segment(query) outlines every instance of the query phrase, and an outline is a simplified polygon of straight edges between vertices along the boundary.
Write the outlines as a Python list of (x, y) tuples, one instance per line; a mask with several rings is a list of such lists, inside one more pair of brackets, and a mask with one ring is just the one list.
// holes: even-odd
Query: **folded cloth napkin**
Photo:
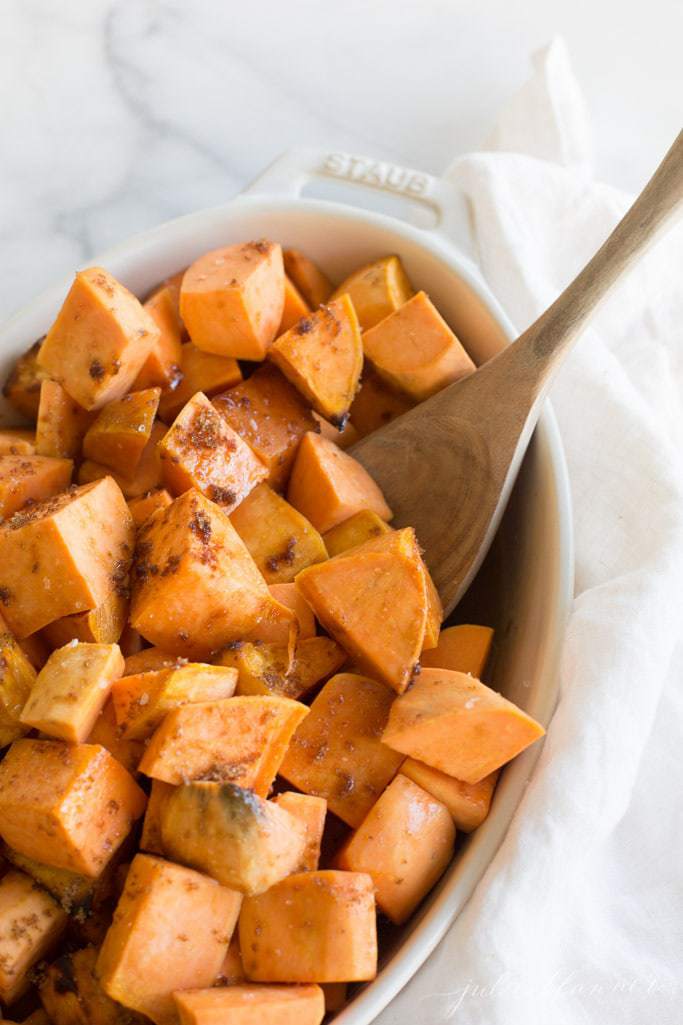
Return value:
[[(683, 975), (683, 695), (681, 666), (683, 622), (683, 289), (683, 232), (680, 226), (654, 248), (604, 306), (566, 364), (552, 392), (570, 471), (576, 541), (576, 596), (564, 646), (560, 700), (536, 771), (504, 842), (469, 903), (429, 961), (378, 1020), (383, 1025), (455, 1021), (475, 1025), (679, 1025), (683, 1019), (680, 988)], [(486, 151), (456, 159), (446, 175), (467, 195), (481, 270), (518, 329), (524, 329), (570, 281), (627, 209), (632, 197), (593, 180), (585, 110), (563, 43), (558, 40), (536, 57), (533, 78), (503, 113)]]

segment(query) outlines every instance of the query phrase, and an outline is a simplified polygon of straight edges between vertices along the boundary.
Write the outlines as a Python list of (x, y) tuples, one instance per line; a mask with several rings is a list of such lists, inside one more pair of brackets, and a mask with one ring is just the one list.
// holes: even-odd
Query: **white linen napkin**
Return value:
[[(569, 464), (576, 536), (576, 596), (563, 654), (560, 698), (536, 772), (501, 849), (465, 909), (427, 964), (377, 1020), (383, 1025), (454, 1022), (477, 1025), (680, 1025), (683, 966), (683, 697), (681, 664), (683, 621), (683, 289), (683, 233), (680, 226), (655, 248), (605, 305), (565, 366), (552, 393)], [(575, 275), (630, 204), (631, 197), (593, 180), (585, 109), (563, 44), (559, 39), (535, 57), (534, 76), (503, 113), (487, 151), (456, 159), (446, 175), (467, 194), (482, 272), (519, 330), (525, 329)]]

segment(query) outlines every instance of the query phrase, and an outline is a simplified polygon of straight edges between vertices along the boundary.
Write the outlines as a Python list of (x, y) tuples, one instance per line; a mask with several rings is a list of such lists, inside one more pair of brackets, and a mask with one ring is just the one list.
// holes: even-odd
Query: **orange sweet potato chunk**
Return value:
[(270, 358), (317, 412), (336, 426), (343, 426), (358, 386), (363, 363), (363, 349), (358, 321), (353, 305), (348, 295), (343, 295), (300, 320), (273, 343), (269, 354)]
[(206, 779), (231, 782), (243, 787), (252, 789), (260, 796), (266, 796), (285, 754), (293, 733), (308, 713), (307, 707), (288, 698), (272, 696), (240, 696), (217, 701), (185, 705), (169, 712), (151, 739), (140, 764), (140, 770), (152, 778), (176, 785), (186, 780)]
[(394, 702), (382, 739), (389, 746), (467, 783), (477, 783), (513, 758), (544, 734), (544, 728), (520, 708), (477, 680), (465, 674), (439, 669), (424, 669), (408, 692)]
[(152, 783), (144, 818), (140, 843), (141, 850), (163, 856), (164, 852), (161, 834), (161, 816), (166, 802), (175, 789), (174, 786), (155, 779)]
[(104, 406), (84, 437), (83, 444), (83, 455), (125, 475), (131, 475), (139, 463), (145, 447), (150, 439), (160, 397), (160, 388), (150, 388), (145, 390), (132, 392)]
[(132, 519), (120, 489), (110, 477), (96, 483), (75, 488), (16, 515), (0, 527), (0, 597), (2, 613), (16, 637), (24, 638), (56, 619), (100, 606), (127, 572), (133, 550), (134, 534)]
[(296, 646), (293, 659), (285, 646), (260, 642), (238, 642), (226, 648), (219, 657), (220, 665), (233, 666), (239, 674), (237, 688), (237, 694), (273, 694), (297, 699), (340, 668), (347, 660), (347, 655), (335, 641), (327, 637), (312, 637), (300, 641)]
[(162, 488), (157, 488), (127, 502), (136, 528), (141, 526), (152, 514), (158, 510), (167, 508), (172, 503), (172, 497), (166, 489)]
[(6, 455), (0, 457), (0, 517), (6, 519), (29, 503), (41, 502), (65, 490), (70, 484), (73, 465), (71, 460), (38, 455), (23, 456)]
[(217, 981), (217, 985), (226, 986), (231, 986), (239, 982), (245, 981), (245, 977), (243, 968), (238, 935), (236, 931), (232, 938)]
[(59, 458), (74, 459), (80, 455), (83, 438), (93, 419), (93, 414), (83, 409), (56, 381), (44, 380), (41, 385), (35, 440), (35, 454)]
[(79, 950), (62, 954), (47, 970), (39, 987), (40, 998), (49, 1015), (41, 1025), (96, 1025), (144, 1025), (144, 1020), (132, 1014), (120, 1005), (111, 1000), (102, 989), (95, 974), (98, 951), (93, 947), (86, 947)]
[(377, 945), (373, 883), (368, 874), (328, 870), (291, 875), (262, 894), (245, 899), (240, 917), (239, 932), (245, 972), (249, 980), (261, 982), (315, 982), (364, 981), (375, 977), (377, 966)]
[(86, 742), (91, 745), (99, 745), (107, 749), (120, 764), (130, 773), (135, 773), (140, 760), (144, 751), (144, 742), (132, 740), (124, 740), (120, 734), (111, 697), (109, 697), (100, 713)]
[(47, 953), (63, 931), (68, 921), (68, 916), (48, 893), (36, 885), (33, 879), (24, 873), (13, 870), (4, 875), (0, 883), (0, 998), (4, 1004), (12, 1004), (29, 985), (28, 972)]
[(459, 341), (433, 305), (427, 295), (421, 291), (378, 324), (363, 333), (363, 344), (365, 355), (372, 363), (379, 376), (389, 384), (416, 402), (422, 401), (453, 382), (474, 372), (475, 365)]
[(182, 356), (182, 325), (179, 314), (177, 293), (170, 284), (165, 284), (155, 291), (143, 305), (159, 329), (159, 335), (152, 345), (148, 355), (132, 386), (133, 390), (141, 390), (153, 387), (167, 388), (177, 382)]
[(162, 393), (159, 408), (159, 417), (167, 423), (171, 423), (188, 401), (199, 391), (207, 395), (212, 396), (236, 385), (242, 380), (242, 374), (238, 363), (235, 359), (202, 351), (190, 342), (182, 344), (179, 372), (174, 380)]
[(333, 288), (332, 283), (315, 263), (297, 249), (285, 249), (283, 253), (283, 259), (285, 271), (310, 307), (314, 309), (328, 301), (332, 294)]
[(311, 312), (309, 307), (302, 295), (289, 277), (285, 274), (284, 287), (284, 303), (281, 321), (276, 336), (280, 335), (287, 331), (303, 317)]
[(388, 532), (391, 528), (374, 511), (364, 508), (325, 533), (323, 539), (329, 556), (333, 557), (357, 546), (372, 538)]
[(485, 777), (476, 784), (467, 783), (446, 774), (413, 758), (406, 758), (401, 767), (401, 774), (412, 780), (447, 807), (458, 830), (469, 833), (479, 826), (488, 815), (494, 790), (499, 774), (497, 770)]
[(401, 924), (408, 918), (441, 876), (453, 856), (455, 829), (449, 810), (430, 794), (404, 775), (399, 774), (387, 787), (336, 859), (338, 867), (349, 871), (367, 872), (374, 882), (377, 906), (395, 923)]
[(319, 866), (321, 843), (324, 829), (327, 810), (327, 803), (325, 798), (291, 791), (287, 791), (277, 795), (273, 802), (286, 810), (304, 825), (306, 845), (297, 871), (316, 871)]
[(422, 666), (426, 668), (440, 668), (468, 674), (481, 680), (490, 652), (494, 631), (488, 627), (467, 624), (448, 627), (439, 633), (438, 642), (431, 650), (423, 652), (421, 659)]
[(214, 398), (214, 404), (229, 425), (247, 442), (269, 471), (268, 481), (273, 488), (280, 489), (285, 485), (300, 441), (306, 432), (316, 430), (316, 422), (309, 408), (297, 391), (273, 365), (268, 363), (255, 371), (248, 379)]
[(72, 641), (100, 644), (114, 644), (119, 641), (125, 627), (128, 611), (127, 588), (127, 574), (122, 571), (121, 578), (116, 581), (116, 589), (111, 591), (102, 603), (95, 608), (86, 612), (76, 613), (56, 620), (45, 627), (42, 632), (42, 636), (52, 649), (60, 648)]
[(12, 427), (4, 427), (0, 429), (0, 456), (9, 455), (31, 455), (35, 454), (36, 448), (36, 439), (35, 432), (29, 429)]
[(36, 670), (13, 636), (4, 625), (0, 634), (0, 749), (5, 747), (29, 731), (29, 728), (21, 722), (20, 716), (36, 679)]
[(211, 987), (218, 975), (234, 929), (241, 902), (240, 895), (197, 872), (146, 854), (137, 854), (133, 861), (111, 925), (102, 945), (96, 965), (96, 973), (106, 994), (124, 1006), (145, 1015), (158, 1025), (174, 1025), (177, 1021), (172, 993), (176, 990)]
[(98, 409), (128, 392), (159, 335), (159, 328), (137, 298), (103, 268), (93, 267), (78, 273), (57, 317), (46, 337), (38, 355), (38, 363), (54, 379), (85, 409)]
[(270, 592), (274, 599), (294, 612), (298, 621), (298, 640), (303, 640), (315, 636), (316, 632), (315, 617), (313, 611), (301, 594), (295, 583), (277, 583), (269, 585)]
[(350, 422), (361, 438), (386, 425), (413, 408), (415, 403), (405, 396), (389, 388), (366, 362), (360, 387), (350, 409)]
[(42, 338), (35, 342), (16, 362), (7, 379), (2, 390), (3, 395), (13, 407), (29, 420), (36, 421), (39, 407), (41, 382), (49, 376), (38, 362), (38, 356), (44, 339)]
[(230, 514), (259, 482), (266, 478), (268, 471), (245, 441), (230, 427), (205, 395), (199, 391), (184, 407), (159, 445), (164, 481), (172, 494), (179, 495), (191, 488), (195, 488)]
[(370, 509), (386, 522), (392, 518), (392, 514), (379, 488), (361, 464), (350, 455), (322, 436), (308, 432), (301, 441), (292, 471), (287, 494), (288, 501), (314, 524), (313, 525), (323, 534), (362, 509)]
[(414, 293), (399, 257), (392, 255), (372, 262), (362, 267), (346, 278), (333, 294), (333, 299), (345, 293), (349, 295), (355, 308), (362, 331), (367, 330), (403, 305)]
[(92, 877), (98, 876), (144, 810), (146, 797), (128, 773), (103, 746), (87, 744), (66, 745), (59, 741), (23, 738), (14, 742), (0, 766), (0, 834), (8, 845), (20, 853), (58, 868), (62, 868)]
[(161, 669), (168, 667), (185, 664), (185, 660), (158, 647), (152, 646), (135, 651), (125, 658), (125, 676), (136, 675), (144, 672)]
[(329, 680), (312, 703), (309, 715), (297, 729), (280, 768), (280, 775), (304, 793), (326, 798), (329, 809), (350, 826), (357, 827), (398, 770), (402, 760), (399, 755), (381, 742), (380, 738), (387, 721), (394, 694), (389, 688), (371, 679), (349, 673), (342, 673)]
[(206, 253), (193, 263), (184, 275), (180, 295), (180, 310), (182, 319), (194, 344), (204, 351), (240, 359), (263, 360), (281, 322), (284, 305), (284, 274), (281, 246), (265, 239), (225, 247)]
[(176, 992), (174, 997), (179, 1015), (180, 1025), (224, 1025), (228, 1022), (238, 1025), (320, 1025), (325, 1014), (325, 1001), (321, 988), (316, 985), (260, 985), (239, 984), (226, 987)]
[(152, 425), (150, 436), (143, 449), (137, 464), (125, 473), (118, 471), (92, 460), (84, 460), (79, 469), (78, 479), (81, 484), (89, 483), (110, 476), (115, 480), (127, 500), (142, 496), (162, 486), (162, 470), (159, 447), (159, 443), (166, 433), (166, 427), (158, 421)]

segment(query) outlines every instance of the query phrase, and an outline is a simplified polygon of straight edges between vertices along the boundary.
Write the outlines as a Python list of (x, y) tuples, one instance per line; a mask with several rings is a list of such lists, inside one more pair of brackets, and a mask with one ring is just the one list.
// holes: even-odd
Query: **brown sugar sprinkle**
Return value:
[(273, 572), (277, 571), (281, 565), (292, 565), (295, 559), (296, 542), (296, 538), (292, 536), (287, 541), (284, 548), (280, 553), (276, 553), (270, 556), (266, 561), (266, 565), (269, 570)]
[(199, 409), (193, 418), (187, 430), (182, 433), (180, 439), (182, 445), (193, 448), (212, 449), (216, 448), (223, 443), (219, 424), (212, 410)]
[(99, 359), (94, 358), (89, 365), (89, 375), (94, 380), (101, 380), (105, 375), (105, 368)]
[(112, 582), (114, 586), (115, 593), (120, 597), (124, 599), (130, 597), (130, 590), (128, 584), (128, 575), (129, 569), (128, 564), (125, 560), (120, 560), (115, 563), (112, 574)]
[(4, 586), (0, 586), (0, 601), (4, 606), (8, 606), (10, 604), (12, 596), (10, 589)]
[(214, 502), (220, 505), (231, 505), (236, 501), (237, 495), (235, 491), (229, 488), (214, 485), (210, 485), (209, 489), (209, 498)]
[(311, 317), (305, 317), (297, 323), (294, 330), (295, 330), (297, 334), (304, 335), (310, 333), (313, 329), (314, 323)]
[(181, 561), (181, 556), (178, 554), (171, 554), (168, 559), (160, 574), (163, 577), (171, 575), (177, 572)]
[(201, 510), (196, 510), (193, 518), (189, 524), (189, 528), (204, 544), (208, 544), (211, 539), (212, 534), (212, 530), (210, 521), (206, 514)]

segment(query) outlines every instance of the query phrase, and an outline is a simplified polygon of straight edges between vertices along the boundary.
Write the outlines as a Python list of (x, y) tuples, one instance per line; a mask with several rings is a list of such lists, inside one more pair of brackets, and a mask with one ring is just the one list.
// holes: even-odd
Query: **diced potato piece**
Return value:
[(457, 829), (469, 833), (479, 826), (488, 815), (493, 794), (499, 774), (497, 770), (485, 777), (480, 782), (473, 784), (464, 782), (446, 774), (413, 758), (408, 758), (401, 764), (401, 774), (412, 780), (448, 808)]
[(234, 985), (239, 982), (243, 982), (245, 978), (240, 950), (238, 933), (234, 932), (224, 961), (219, 974), (216, 985)]
[(29, 429), (14, 427), (4, 427), (0, 429), (0, 456), (9, 455), (33, 455), (36, 451), (36, 441), (35, 432)]
[(15, 636), (24, 638), (56, 619), (78, 612), (96, 608), (108, 598), (113, 587), (127, 571), (134, 545), (134, 529), (131, 517), (121, 491), (110, 477), (96, 483), (76, 488), (15, 515), (10, 521), (0, 526), (0, 599), (3, 615)]
[(49, 950), (62, 932), (67, 922), (67, 915), (50, 895), (35, 885), (33, 879), (19, 871), (9, 871), (0, 881), (0, 999), (6, 1004), (11, 1004), (29, 985), (28, 972)]
[(207, 660), (211, 653), (246, 634), (270, 613), (274, 601), (263, 578), (229, 519), (220, 508), (196, 491), (188, 491), (145, 523), (139, 531), (134, 569), (130, 622), (146, 639), (171, 653), (199, 660)]
[(325, 1003), (322, 989), (316, 985), (257, 985), (239, 984), (226, 987), (176, 992), (174, 997), (180, 1018), (180, 1025), (224, 1025), (229, 1022), (233, 1025), (320, 1025), (325, 1014)]
[(28, 732), (28, 728), (21, 723), (20, 716), (36, 679), (36, 671), (15, 639), (9, 631), (3, 630), (0, 634), (0, 749), (5, 747)]
[(138, 854), (133, 861), (111, 926), (100, 951), (95, 970), (105, 993), (126, 1007), (145, 1015), (158, 1025), (175, 1025), (176, 1019), (172, 991), (212, 986), (221, 968), (240, 908), (241, 896), (200, 873), (148, 855)]
[(269, 353), (270, 358), (317, 412), (337, 426), (343, 426), (359, 384), (363, 363), (363, 349), (358, 321), (352, 302), (348, 295), (342, 296), (305, 317), (274, 342)]
[(120, 735), (111, 698), (109, 698), (97, 719), (88, 740), (89, 744), (100, 745), (108, 750), (119, 763), (130, 773), (134, 773), (144, 752), (144, 743), (136, 740), (124, 740)]
[(166, 428), (161, 422), (155, 422), (152, 427), (150, 436), (135, 467), (128, 473), (122, 473), (92, 460), (86, 460), (81, 464), (78, 475), (79, 483), (88, 483), (110, 476), (116, 481), (125, 497), (130, 499), (142, 496), (162, 485), (161, 461), (158, 445), (166, 433)]
[(230, 426), (247, 442), (269, 471), (269, 482), (273, 488), (281, 489), (287, 481), (300, 440), (306, 432), (316, 430), (316, 422), (310, 410), (296, 390), (274, 366), (268, 363), (258, 369), (245, 381), (215, 397), (213, 403)]
[(310, 307), (315, 309), (330, 298), (333, 290), (333, 286), (325, 274), (307, 256), (295, 249), (285, 249), (283, 253), (283, 259), (285, 271)]
[(102, 746), (89, 744), (67, 745), (60, 742), (24, 738), (14, 742), (0, 766), (0, 834), (9, 846), (29, 857), (88, 876), (97, 877), (128, 833), (132, 824), (144, 812), (145, 796), (124, 768)]
[(143, 1020), (112, 1000), (101, 987), (95, 973), (98, 952), (93, 946), (79, 950), (63, 954), (48, 968), (39, 988), (41, 1000), (54, 1025), (138, 1025), (143, 1025)]
[(207, 253), (197, 259), (184, 274), (180, 296), (180, 310), (182, 319), (194, 344), (205, 351), (241, 359), (262, 360), (275, 336), (282, 318), (284, 303), (284, 275), (281, 246), (265, 239), (225, 247)]
[(477, 783), (516, 756), (545, 733), (542, 726), (521, 709), (477, 680), (465, 674), (439, 669), (424, 669), (408, 692), (394, 702), (382, 739), (389, 746), (467, 783)]
[(117, 644), (96, 644), (75, 642), (58, 649), (52, 654), (39, 674), (21, 715), (21, 722), (53, 737), (74, 743), (81, 743), (88, 738), (111, 691), (112, 683), (122, 675), (124, 667), (123, 657)]
[(333, 528), (324, 535), (323, 539), (330, 558), (357, 546), (372, 538), (388, 532), (391, 528), (374, 512), (364, 508)]
[(207, 395), (212, 396), (236, 385), (243, 379), (239, 365), (235, 359), (202, 351), (189, 341), (182, 345), (179, 379), (162, 393), (159, 408), (159, 417), (169, 424), (177, 415), (194, 394), (200, 391)]
[(348, 418), (340, 429), (315, 412), (314, 416), (318, 424), (320, 434), (324, 437), (333, 442), (344, 451), (358, 441), (360, 437), (356, 429)]
[(229, 782), (252, 789), (260, 796), (266, 796), (281, 763), (293, 734), (308, 712), (307, 706), (286, 698), (273, 696), (242, 696), (211, 702), (186, 705), (169, 712), (151, 739), (140, 764), (140, 770), (152, 778), (177, 785), (188, 780), (204, 779)]
[(278, 583), (269, 585), (269, 589), (275, 600), (294, 611), (299, 624), (298, 639), (303, 640), (316, 635), (315, 617), (312, 610), (299, 591), (295, 583)]
[[(377, 963), (377, 947), (373, 882), (367, 874), (335, 871), (317, 871), (291, 875), (263, 894), (245, 899), (239, 923), (240, 944), (247, 979), (263, 982), (318, 982), (363, 981), (375, 978)], [(300, 941), (305, 932), (306, 942)]]
[(40, 338), (17, 360), (2, 390), (2, 394), (14, 408), (27, 418), (35, 422), (38, 415), (40, 396), (41, 382), (49, 376), (38, 361), (38, 355), (44, 339)]
[(268, 584), (292, 582), (299, 571), (308, 566), (326, 560), (327, 554), (324, 543), (319, 533), (305, 517), (266, 484), (261, 484), (230, 514), (232, 523)]
[(350, 410), (350, 422), (355, 428), (361, 438), (386, 425), (413, 408), (415, 403), (404, 395), (399, 394), (387, 386), (366, 362), (361, 384)]
[(371, 809), (366, 818), (336, 859), (337, 867), (350, 871), (367, 872), (373, 879), (378, 907), (396, 924), (403, 923), (440, 878), (452, 857), (455, 838), (455, 828), (448, 809), (410, 779), (399, 774), (389, 785)]
[(148, 355), (132, 386), (135, 391), (155, 387), (168, 388), (178, 381), (182, 356), (182, 325), (179, 314), (178, 297), (171, 285), (165, 284), (156, 291), (142, 304), (159, 329), (158, 338), (153, 342)]
[(346, 653), (332, 639), (325, 637), (314, 637), (298, 642), (292, 662), (287, 649), (280, 645), (249, 642), (237, 642), (223, 651), (219, 657), (220, 664), (232, 666), (239, 672), (237, 693), (243, 695), (262, 695), (273, 694), (296, 699), (341, 667), (347, 659)]
[(102, 409), (83, 439), (83, 456), (105, 465), (125, 476), (131, 476), (140, 461), (145, 447), (150, 439), (161, 393), (159, 388), (151, 388), (129, 393), (120, 399), (110, 402)]
[(164, 481), (172, 494), (178, 495), (194, 487), (229, 513), (235, 509), (260, 481), (267, 477), (268, 471), (249, 446), (226, 422), (203, 393), (199, 392), (184, 407), (159, 445)]
[(199, 663), (189, 663), (185, 665), (144, 672), (135, 676), (126, 676), (116, 682), (112, 690), (112, 697), (117, 720), (124, 739), (148, 739), (169, 711), (184, 704), (218, 700), (233, 696), (237, 681), (237, 670)]
[(424, 668), (439, 668), (468, 674), (480, 680), (490, 652), (494, 631), (489, 627), (470, 625), (459, 625), (446, 628), (439, 633), (437, 646), (423, 653), (420, 660)]
[(116, 644), (120, 639), (126, 624), (128, 610), (127, 589), (127, 573), (121, 570), (121, 579), (103, 602), (94, 609), (60, 618), (47, 625), (41, 633), (52, 649), (60, 647), (74, 640), (89, 643)]
[(49, 331), (38, 354), (38, 363), (54, 379), (85, 409), (98, 409), (128, 392), (159, 335), (159, 328), (134, 295), (103, 268), (93, 267), (78, 273), (57, 317)]
[(68, 488), (71, 481), (73, 465), (71, 460), (38, 455), (26, 456), (5, 455), (0, 457), (0, 517), (8, 518), (28, 504), (44, 501)]
[(421, 291), (377, 325), (364, 332), (363, 337), (364, 352), (381, 378), (416, 402), (422, 401), (452, 383), (474, 372), (475, 365), (457, 338), (435, 308), (426, 294)]
[(140, 673), (186, 664), (187, 660), (165, 651), (158, 647), (148, 647), (129, 655), (125, 660), (125, 676), (136, 675)]
[(325, 1003), (325, 1013), (332, 1014), (342, 1009), (346, 1003), (348, 984), (343, 983), (326, 983), (321, 986), (324, 995)]
[(139, 527), (155, 512), (159, 509), (165, 509), (171, 504), (172, 498), (168, 491), (163, 488), (157, 488), (137, 498), (129, 500), (128, 504), (135, 526)]
[(35, 454), (57, 458), (74, 459), (80, 455), (83, 438), (92, 421), (93, 414), (83, 409), (56, 381), (44, 380), (41, 385), (35, 440)]
[(327, 810), (327, 803), (324, 798), (290, 791), (286, 791), (276, 796), (273, 802), (283, 808), (302, 823), (305, 833), (305, 847), (298, 868), (294, 871), (316, 871), (319, 866), (321, 843), (324, 829)]
[(371, 679), (348, 673), (333, 676), (313, 701), (308, 717), (297, 729), (280, 768), (280, 774), (289, 782), (305, 793), (326, 798), (330, 810), (350, 826), (357, 827), (398, 770), (403, 759), (380, 741), (394, 696), (389, 688)]
[(31, 877), (35, 882), (48, 891), (68, 914), (83, 918), (88, 917), (104, 895), (109, 896), (111, 889), (111, 874), (108, 868), (97, 880), (73, 872), (47, 865), (42, 862), (27, 857), (5, 846), (2, 852), (12, 866)]
[(285, 274), (284, 287), (284, 303), (282, 317), (276, 336), (279, 336), (288, 330), (298, 321), (303, 317), (310, 312), (310, 308), (297, 288), (289, 277)]
[(162, 844), (161, 829), (161, 816), (164, 805), (176, 787), (162, 781), (153, 779), (144, 818), (140, 846), (141, 850), (163, 856), (164, 852)]
[(399, 257), (392, 255), (369, 263), (347, 277), (333, 294), (333, 300), (345, 293), (349, 295), (355, 307), (362, 330), (370, 328), (403, 305), (414, 293)]
[(303, 822), (278, 805), (258, 797), (254, 792), (230, 783), (198, 781), (177, 786), (163, 803), (161, 810), (161, 839), (164, 853), (175, 862), (187, 865), (205, 873), (224, 885), (246, 894), (261, 893), (297, 869), (306, 849), (306, 834)]

